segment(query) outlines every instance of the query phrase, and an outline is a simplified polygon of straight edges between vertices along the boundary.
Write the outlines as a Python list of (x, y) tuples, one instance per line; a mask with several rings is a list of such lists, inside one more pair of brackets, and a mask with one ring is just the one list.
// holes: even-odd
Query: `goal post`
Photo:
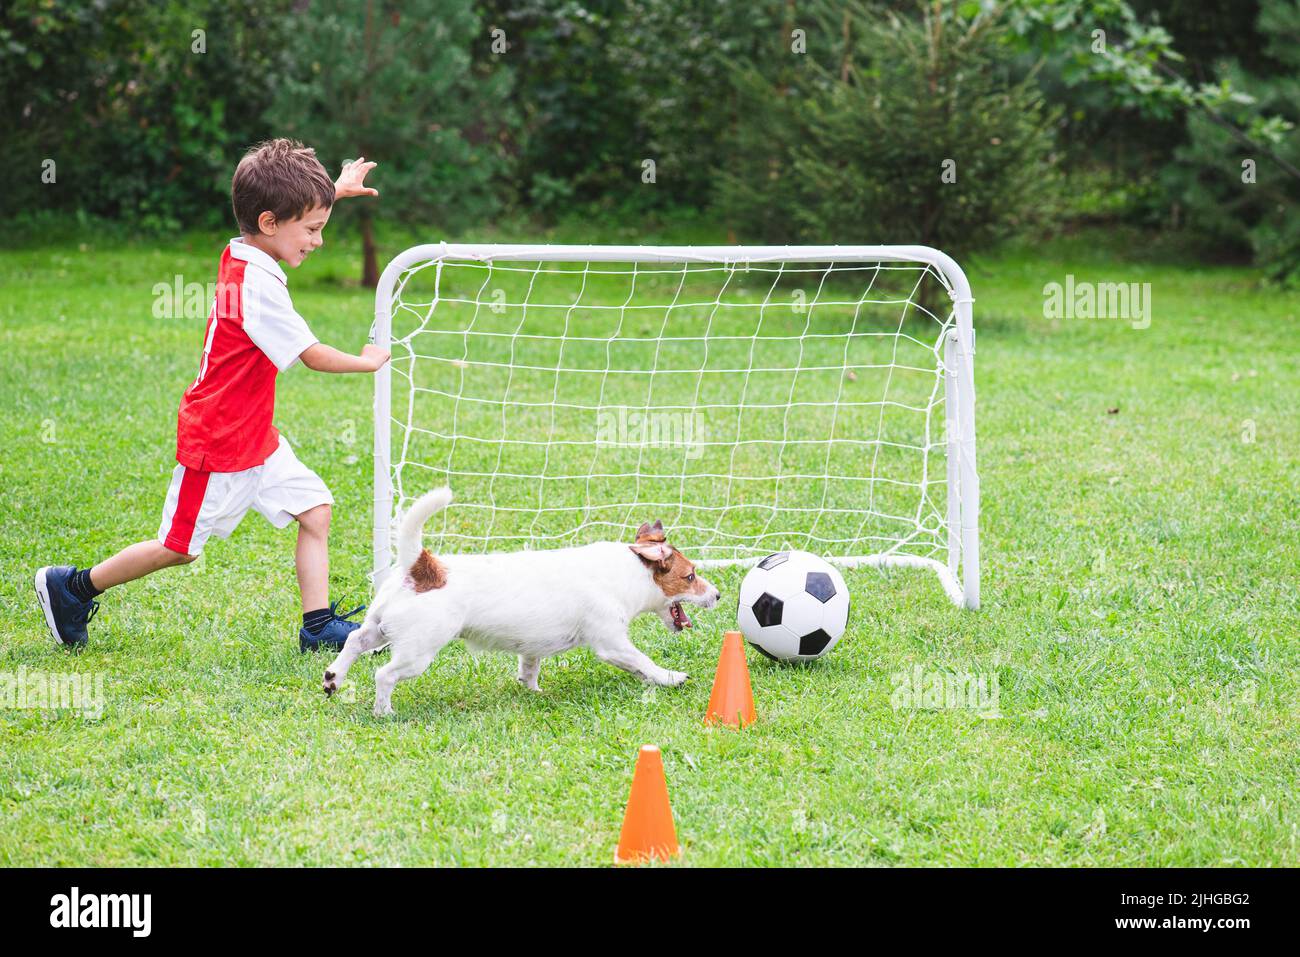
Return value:
[(373, 576), (377, 587), (393, 562), (395, 525), (408, 504), (429, 488), (451, 484), (457, 501), (429, 525), (432, 546), (445, 553), (550, 548), (630, 537), (641, 522), (659, 519), (701, 567), (746, 563), (783, 548), (804, 548), (843, 566), (909, 567), (932, 570), (956, 605), (979, 608), (979, 487), (976, 467), (973, 302), (966, 276), (951, 256), (925, 246), (667, 246), (458, 244), (445, 242), (409, 248), (389, 262), (378, 283), (372, 341), (392, 351), (392, 360), (375, 375)]

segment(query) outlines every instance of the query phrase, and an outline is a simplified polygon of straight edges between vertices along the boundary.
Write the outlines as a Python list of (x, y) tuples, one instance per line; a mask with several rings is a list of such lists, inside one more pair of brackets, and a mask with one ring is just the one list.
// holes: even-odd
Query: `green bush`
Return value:
[[(280, 43), (288, 0), (191, 0), (162, 4), (147, 0), (107, 0), (93, 5), (75, 0), (15, 0), (0, 7), (0, 113), (6, 125), (6, 155), (20, 172), (0, 195), (0, 213), (23, 217), (42, 210), (77, 211), (125, 220), (148, 231), (212, 225), (229, 219), (229, 178), (242, 146), (267, 134), (261, 118), (270, 96), (269, 69)], [(41, 181), (44, 160), (54, 160), (55, 182)]]
[[(1254, 99), (1246, 107), (1249, 116), (1259, 123), (1269, 116), (1282, 117), (1291, 127), (1270, 137), (1252, 129), (1244, 139), (1215, 117), (1205, 113), (1189, 113), (1187, 143), (1175, 152), (1175, 162), (1166, 170), (1162, 181), (1185, 210), (1186, 228), (1200, 232), (1206, 240), (1232, 250), (1249, 251), (1272, 279), (1290, 286), (1300, 286), (1300, 180), (1300, 20), (1299, 0), (1265, 0), (1261, 5), (1258, 33), (1267, 38), (1264, 49), (1271, 61), (1257, 68), (1268, 73), (1250, 73), (1235, 59), (1220, 65), (1219, 75)], [(1247, 174), (1246, 163), (1253, 164), (1253, 176)]]
[(496, 185), (503, 172), (499, 130), (510, 115), (499, 105), (507, 99), (509, 75), (476, 71), (471, 54), (474, 43), (487, 43), (487, 32), (471, 0), (407, 0), (398, 7), (373, 0), (317, 0), (307, 9), (290, 14), (283, 68), (272, 77), (278, 90), (266, 116), (280, 135), (293, 136), (312, 146), (333, 175), (342, 161), (362, 156), (380, 163), (373, 180), (382, 200), (343, 203), (337, 215), (342, 222), (356, 221), (361, 232), (364, 255), (362, 282), (373, 287), (380, 267), (371, 220), (379, 216), (417, 225), (427, 240), (488, 220), (502, 207)]
[(996, 20), (947, 2), (918, 5), (911, 16), (883, 13), (861, 2), (838, 7), (828, 4), (816, 42), (823, 55), (809, 54), (785, 85), (770, 83), (751, 70), (739, 78), (747, 103), (733, 140), (735, 161), (721, 172), (718, 203), (738, 237), (768, 242), (870, 243), (924, 243), (955, 252), (973, 249), (1033, 222), (1048, 213), (1056, 184), (1051, 114), (1031, 79), (1009, 74), (1001, 29)]

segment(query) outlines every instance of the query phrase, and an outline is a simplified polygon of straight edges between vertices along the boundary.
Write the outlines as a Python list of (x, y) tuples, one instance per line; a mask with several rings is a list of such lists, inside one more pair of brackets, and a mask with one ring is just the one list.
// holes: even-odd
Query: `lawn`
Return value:
[[(760, 722), (744, 732), (702, 726), (713, 667), (734, 607), (696, 614), (694, 630), (673, 636), (652, 618), (634, 624), (633, 639), (661, 665), (693, 676), (684, 688), (648, 690), (581, 651), (543, 664), (540, 696), (516, 685), (513, 660), (448, 648), (424, 677), (398, 686), (391, 720), (370, 716), (375, 657), (357, 663), (342, 696), (328, 701), (319, 691), (323, 660), (299, 654), (291, 537), (251, 514), (230, 541), (212, 540), (202, 560), (104, 595), (87, 650), (74, 656), (52, 647), (33, 598), (30, 575), (41, 563), (88, 563), (155, 532), (172, 463), (176, 402), (196, 370), (203, 318), (154, 318), (155, 283), (211, 282), (224, 235), (159, 241), (69, 241), (0, 252), (0, 418), (5, 436), (0, 524), (0, 676), (80, 674), (103, 683), (103, 715), (0, 707), (0, 862), (7, 865), (610, 864), (638, 746), (661, 746), (686, 865), (939, 864), (1300, 865), (1297, 824), (1300, 421), (1297, 298), (1262, 286), (1247, 268), (1178, 266), (1137, 236), (1084, 235), (967, 258), (976, 304), (979, 461), (982, 484), (983, 609), (958, 612), (929, 573), (849, 571), (854, 607), (849, 633), (824, 661), (792, 669), (748, 653)], [(336, 494), (331, 577), (335, 598), (365, 600), (370, 543), (370, 380), (293, 370), (280, 380), (277, 424)], [(358, 349), (369, 327), (373, 296), (347, 281), (357, 270), (354, 240), (338, 239), (290, 277), (296, 305), (325, 342)], [(1152, 322), (1043, 318), (1043, 286), (1073, 273), (1078, 281), (1152, 283)], [(926, 675), (971, 673), (997, 678), (998, 716), (957, 709), (894, 709), (895, 676), (919, 666)], [(552, 241), (630, 239), (575, 227)], [(714, 235), (641, 235), (633, 241), (717, 241)], [(725, 569), (713, 579), (733, 599), (741, 574)]]

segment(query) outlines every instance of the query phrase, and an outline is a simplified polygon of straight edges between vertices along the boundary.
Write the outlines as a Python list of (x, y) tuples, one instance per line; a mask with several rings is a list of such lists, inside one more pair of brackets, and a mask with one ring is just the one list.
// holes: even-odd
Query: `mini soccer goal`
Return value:
[(375, 378), (374, 567), (377, 584), (392, 562), (396, 521), (415, 496), (443, 484), (453, 487), (456, 502), (429, 522), (430, 546), (445, 553), (565, 547), (605, 539), (631, 540), (641, 522), (663, 520), (672, 540), (702, 566), (749, 562), (790, 547), (813, 552), (843, 566), (918, 567), (934, 570), (954, 603), (973, 609), (979, 605), (978, 490), (975, 449), (972, 300), (962, 269), (943, 252), (921, 246), (654, 247), (440, 243), (409, 248), (387, 266), (378, 285), (373, 341), (392, 350), (392, 361)]

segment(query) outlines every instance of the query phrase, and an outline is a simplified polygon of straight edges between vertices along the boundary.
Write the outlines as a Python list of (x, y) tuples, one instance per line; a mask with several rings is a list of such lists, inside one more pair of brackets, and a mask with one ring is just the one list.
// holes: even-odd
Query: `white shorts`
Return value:
[(169, 488), (157, 540), (172, 551), (198, 556), (210, 534), (227, 539), (250, 509), (256, 510), (277, 528), (285, 527), (298, 515), (318, 505), (334, 503), (331, 494), (317, 474), (299, 461), (285, 439), (281, 435), (278, 448), (262, 465), (238, 472), (203, 472), (176, 465)]

